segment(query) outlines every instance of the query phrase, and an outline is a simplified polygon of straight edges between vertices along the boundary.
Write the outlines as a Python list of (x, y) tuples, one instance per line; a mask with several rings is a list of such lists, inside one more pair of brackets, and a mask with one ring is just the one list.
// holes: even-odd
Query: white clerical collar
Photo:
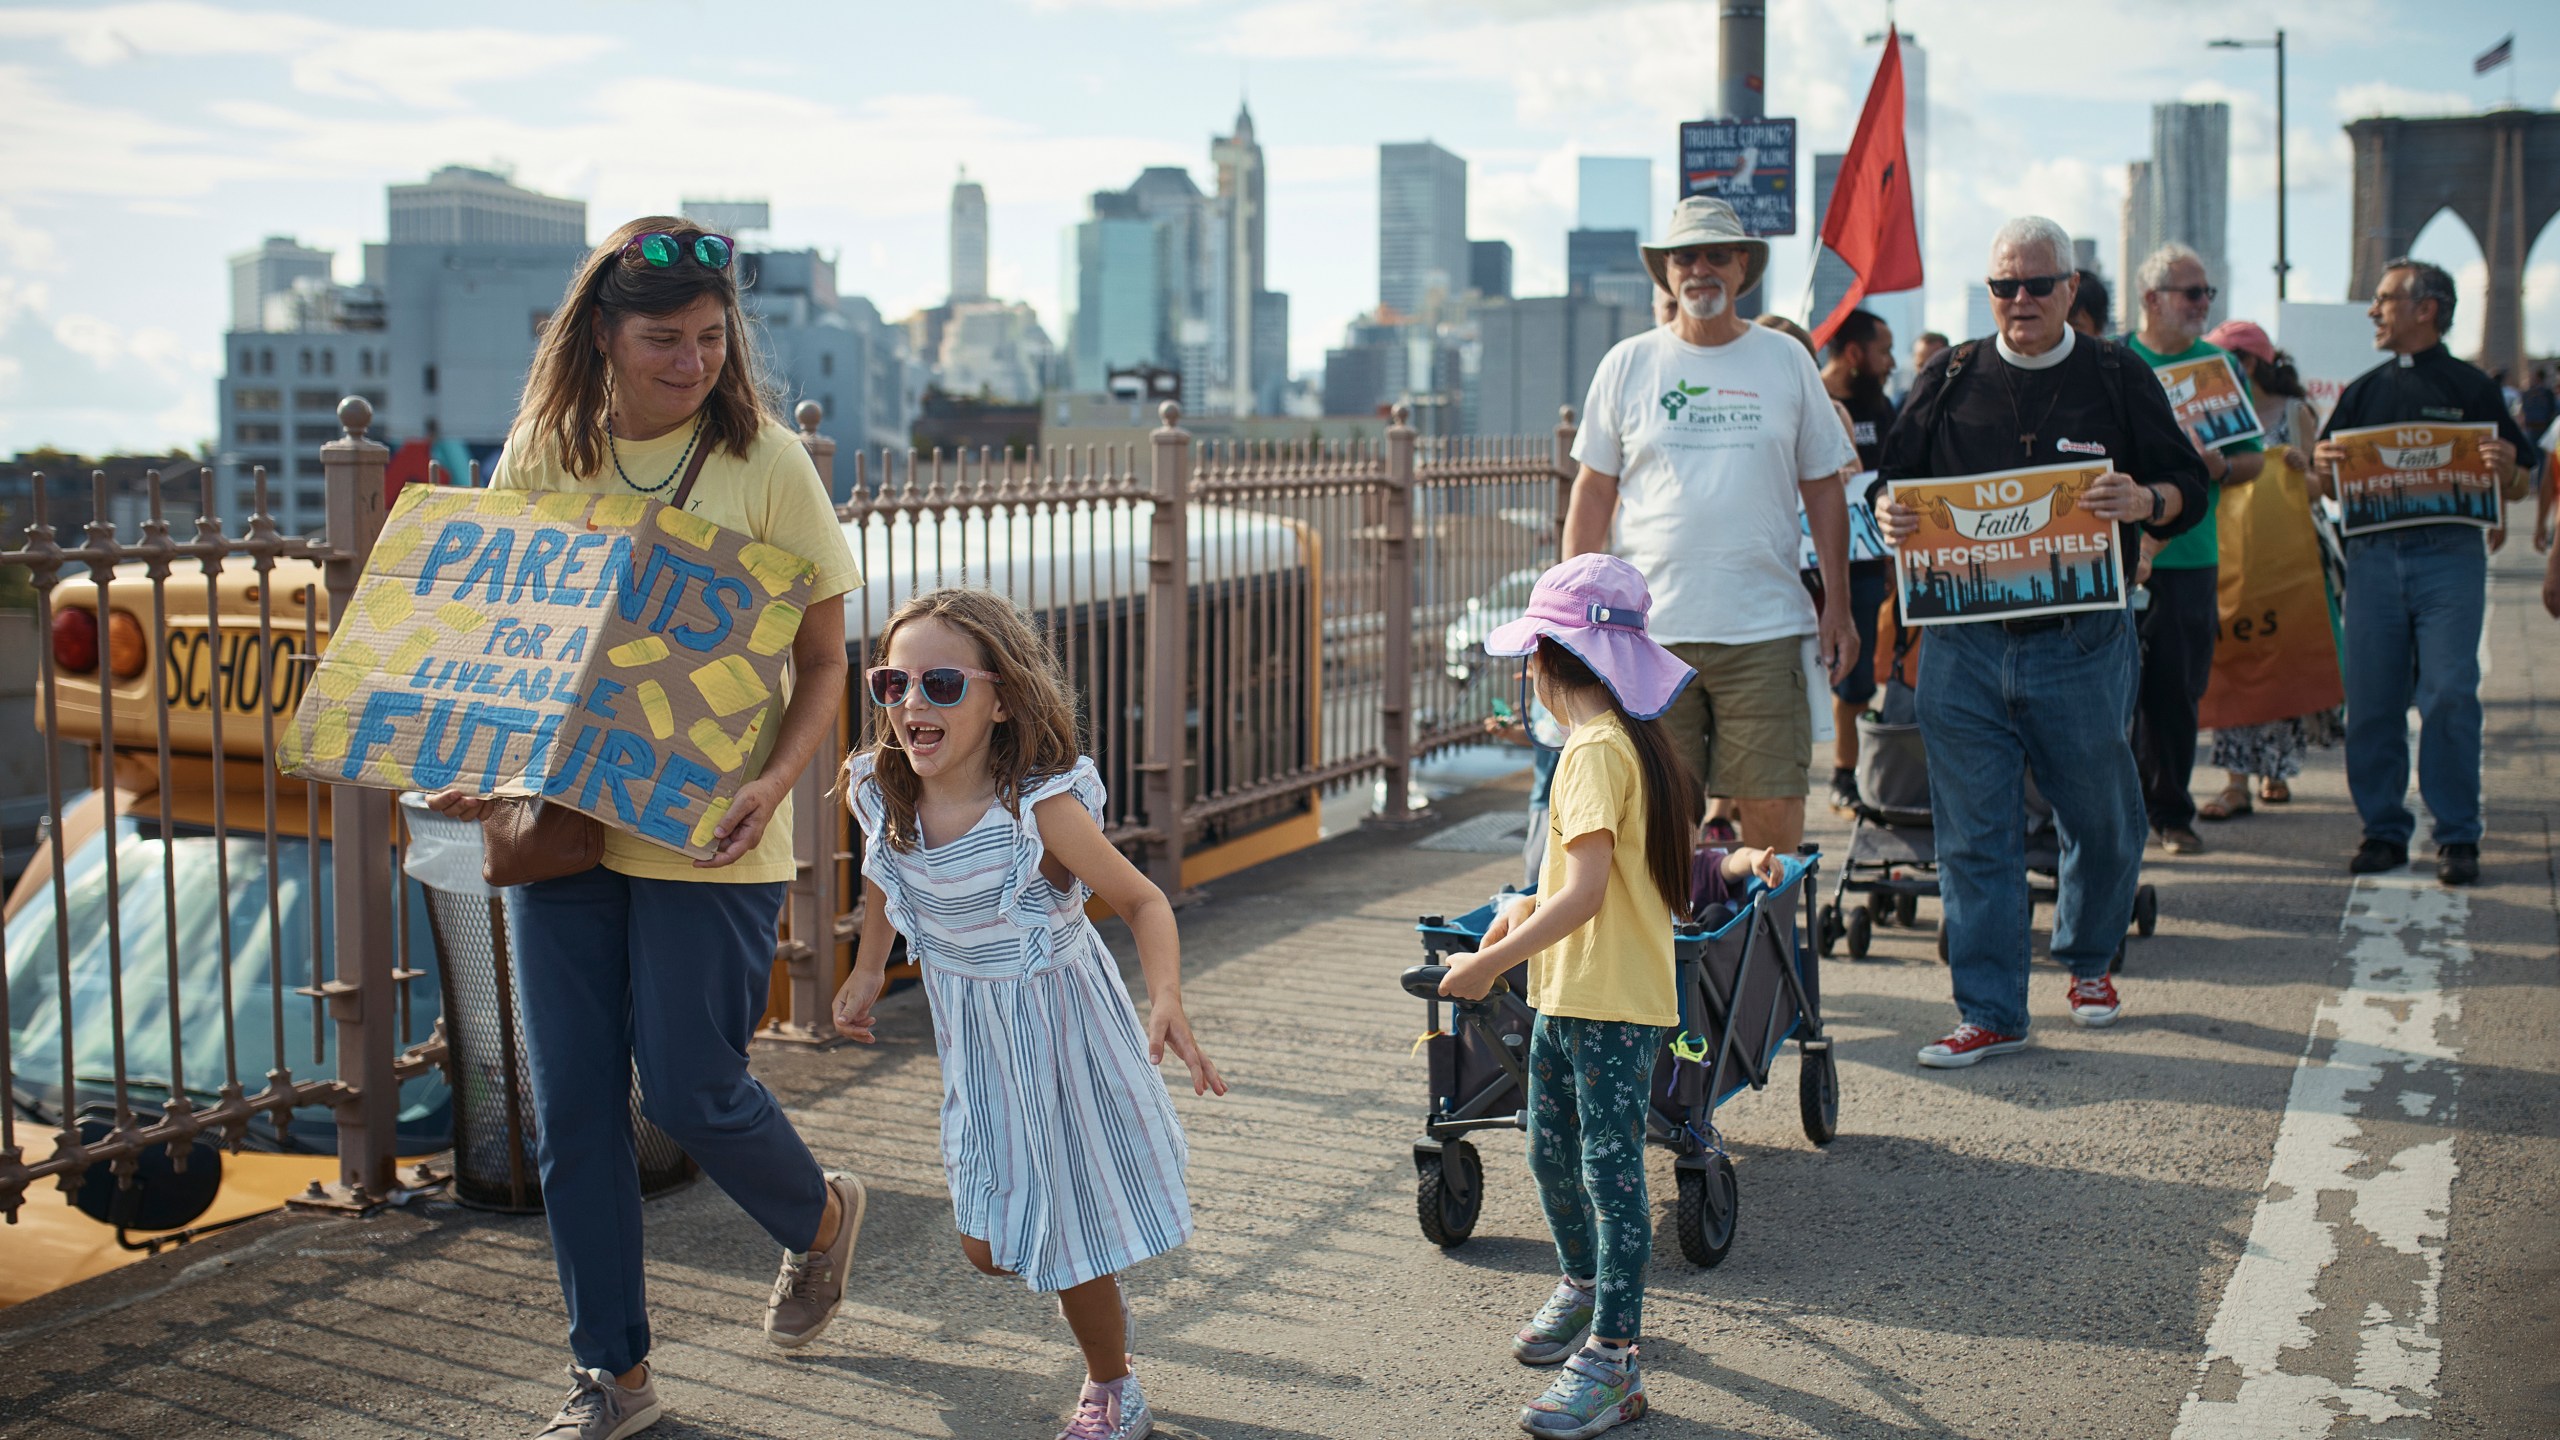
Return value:
[(2023, 354), (2012, 348), (2004, 335), (1996, 335), (1995, 339), (1999, 356), (2012, 366), (2030, 371), (2047, 369), (2060, 364), (2071, 354), (2076, 342), (2076, 331), (2066, 326), (2059, 343), (2042, 353), (2031, 356)]

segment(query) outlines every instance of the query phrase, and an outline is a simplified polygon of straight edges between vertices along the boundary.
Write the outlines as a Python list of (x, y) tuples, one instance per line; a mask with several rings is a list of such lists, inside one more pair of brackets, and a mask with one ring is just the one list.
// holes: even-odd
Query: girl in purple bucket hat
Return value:
[[(1521, 1414), (1520, 1427), (1536, 1437), (1585, 1437), (1641, 1416), (1648, 1407), (1635, 1356), (1651, 1227), (1644, 1166), (1645, 1120), (1654, 1059), (1679, 1019), (1672, 934), (1675, 916), (1691, 905), (1692, 837), (1700, 816), (1700, 787), (1655, 722), (1695, 672), (1645, 633), (1650, 594), (1639, 571), (1617, 556), (1589, 554), (1563, 561), (1540, 576), (1522, 618), (1494, 630), (1484, 642), (1490, 655), (1525, 655), (1540, 704), (1571, 727), (1552, 782), (1543, 893), (1510, 900), (1473, 955), (1455, 959), (1440, 990), (1451, 997), (1479, 998), (1512, 967), (1528, 963), (1528, 1000), (1537, 1013), (1529, 1050), (1528, 1156), (1564, 1275), (1551, 1297), (1514, 1339), (1514, 1355), (1527, 1365), (1565, 1364), (1555, 1383)], [(1780, 864), (1764, 852), (1735, 851), (1710, 868), (1721, 881)]]

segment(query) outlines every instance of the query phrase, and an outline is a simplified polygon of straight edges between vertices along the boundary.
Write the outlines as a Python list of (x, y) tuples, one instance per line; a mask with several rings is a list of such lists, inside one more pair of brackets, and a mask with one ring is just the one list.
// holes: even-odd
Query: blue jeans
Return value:
[(2143, 797), (2128, 733), (2139, 662), (2132, 625), (2119, 611), (2066, 615), (2056, 627), (2019, 633), (1989, 621), (1931, 627), (1922, 643), (1917, 708), (1930, 769), (1930, 791), (1953, 991), (1962, 1019), (2005, 1035), (2026, 1034), (2032, 910), (2025, 860), (2024, 777), (2029, 767), (2053, 811), (2062, 844), (2051, 953), (2077, 977), (2103, 976), (2130, 922), (2145, 832)]
[(2419, 711), (2418, 781), (2436, 844), (2477, 843), (2482, 835), (2480, 794), (2483, 721), (2478, 653), (2484, 623), (2487, 556), (2483, 534), (2473, 526), (2438, 524), (2392, 530), (2348, 539), (2344, 674), (2347, 705), (2346, 765), (2350, 789), (2368, 837), (2405, 847), (2416, 825), (2406, 801), (2410, 764), (2406, 713), (2413, 703)]
[(778, 1244), (800, 1251), (815, 1241), (825, 1206), (824, 1174), (769, 1092), (748, 1073), (748, 1041), (766, 1005), (784, 883), (733, 884), (632, 878), (600, 867), (503, 891), (538, 1130), (541, 1185), (578, 1364), (619, 1374), (646, 1359), (650, 1346), (642, 1261), (641, 1196), (628, 1102), (636, 1066), (644, 1109)]

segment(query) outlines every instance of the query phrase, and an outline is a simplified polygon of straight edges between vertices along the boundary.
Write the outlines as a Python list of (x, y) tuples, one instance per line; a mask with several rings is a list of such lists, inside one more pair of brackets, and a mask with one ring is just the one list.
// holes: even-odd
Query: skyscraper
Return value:
[(979, 183), (967, 180), (964, 166), (951, 192), (949, 235), (949, 301), (954, 303), (983, 300), (988, 297), (988, 227), (985, 191)]
[(1509, 242), (1497, 240), (1470, 240), (1469, 288), (1482, 298), (1510, 298), (1512, 291), (1513, 253)]
[(1653, 215), (1652, 162), (1649, 158), (1584, 156), (1578, 162), (1577, 228), (1583, 230), (1631, 230), (1640, 243), (1651, 236)]
[(332, 275), (332, 252), (305, 247), (289, 236), (267, 236), (259, 249), (232, 256), (230, 262), (232, 277), (231, 330), (251, 333), (265, 328), (265, 303), (268, 297), (290, 293), (298, 280), (309, 278), (326, 283)]
[[(2135, 277), (2152, 250), (2175, 241), (2204, 257), (2204, 272), (2218, 284), (2230, 284), (2230, 160), (2232, 156), (2232, 109), (2219, 100), (2196, 106), (2173, 100), (2150, 107), (2150, 166), (2148, 170), (2150, 234), (2140, 253), (2125, 255), (2125, 278)], [(2127, 313), (2140, 313), (2140, 296), (2127, 297)], [(2222, 320), (2222, 300), (2215, 300), (2209, 320)]]
[(1463, 291), (1470, 271), (1467, 232), (1467, 173), (1465, 160), (1428, 141), (1380, 145), (1379, 299), (1382, 306), (1403, 315), (1418, 315), (1433, 296), (1450, 297)]
[[(1212, 139), (1211, 156), (1215, 172), (1215, 220), (1219, 233), (1219, 275), (1215, 290), (1217, 321), (1212, 334), (1222, 351), (1216, 370), (1219, 407), (1237, 415), (1264, 412), (1261, 396), (1267, 376), (1256, 355), (1268, 349), (1271, 339), (1260, 330), (1273, 312), (1285, 317), (1286, 297), (1279, 297), (1277, 313), (1265, 299), (1265, 178), (1263, 157), (1248, 108), (1240, 103), (1232, 134)], [(1279, 337), (1281, 367), (1285, 372), (1285, 334)]]
[(1167, 336), (1161, 261), (1165, 253), (1155, 224), (1137, 213), (1120, 192), (1100, 192), (1094, 198), (1094, 215), (1068, 233), (1067, 295), (1072, 308), (1068, 322), (1068, 355), (1073, 385), (1082, 390), (1101, 391), (1111, 368), (1145, 364), (1168, 364), (1173, 358), (1162, 345)]
[(1628, 229), (1577, 229), (1568, 233), (1568, 294), (1585, 297), (1592, 296), (1594, 282), (1606, 276), (1632, 276), (1645, 280), (1648, 294), (1652, 286), (1639, 249), (1639, 231)]

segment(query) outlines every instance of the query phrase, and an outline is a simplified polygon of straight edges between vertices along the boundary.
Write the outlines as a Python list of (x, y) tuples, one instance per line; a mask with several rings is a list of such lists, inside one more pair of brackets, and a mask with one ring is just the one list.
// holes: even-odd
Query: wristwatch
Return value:
[(2143, 524), (2147, 525), (2157, 523), (2165, 503), (2157, 486), (2144, 486), (2145, 490), (2150, 502)]

